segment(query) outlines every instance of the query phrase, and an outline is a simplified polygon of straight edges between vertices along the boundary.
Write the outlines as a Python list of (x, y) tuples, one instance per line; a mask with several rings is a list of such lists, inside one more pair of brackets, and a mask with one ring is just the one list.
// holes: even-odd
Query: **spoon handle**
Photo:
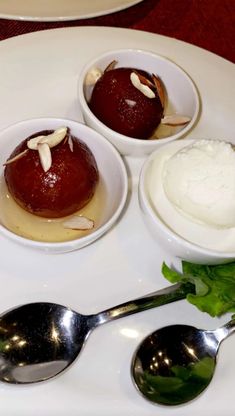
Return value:
[(226, 338), (232, 334), (235, 330), (235, 315), (232, 315), (232, 319), (221, 327), (220, 327), (213, 331), (219, 343), (220, 342), (221, 342)]
[(152, 293), (143, 297), (130, 301), (121, 304), (99, 313), (95, 316), (97, 325), (101, 324), (120, 318), (143, 311), (182, 299), (184, 299), (188, 293), (195, 293), (195, 287), (190, 283), (183, 284), (178, 282), (177, 284), (170, 286), (158, 291)]

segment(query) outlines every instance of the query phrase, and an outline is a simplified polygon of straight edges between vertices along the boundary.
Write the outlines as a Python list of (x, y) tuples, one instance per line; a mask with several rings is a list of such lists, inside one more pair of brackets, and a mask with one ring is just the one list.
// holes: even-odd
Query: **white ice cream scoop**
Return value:
[(177, 152), (165, 162), (162, 175), (164, 190), (169, 201), (186, 216), (190, 216), (195, 221), (216, 227), (229, 228), (235, 226), (235, 153), (231, 144), (220, 140), (207, 140), (203, 139), (186, 146)]

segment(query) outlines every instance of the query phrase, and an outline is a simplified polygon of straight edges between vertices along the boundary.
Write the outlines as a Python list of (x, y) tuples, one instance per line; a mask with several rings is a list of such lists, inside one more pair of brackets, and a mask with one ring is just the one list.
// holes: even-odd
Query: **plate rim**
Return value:
[(53, 16), (34, 15), (30, 12), (26, 15), (16, 12), (17, 13), (4, 12), (0, 12), (0, 18), (8, 20), (28, 21), (35, 22), (64, 22), (68, 21), (81, 20), (103, 16), (121, 11), (133, 6), (143, 1), (144, 0), (126, 0), (126, 4), (118, 5), (111, 7), (107, 9), (90, 12), (85, 12), (79, 13), (75, 12), (74, 14), (62, 15), (58, 13)]

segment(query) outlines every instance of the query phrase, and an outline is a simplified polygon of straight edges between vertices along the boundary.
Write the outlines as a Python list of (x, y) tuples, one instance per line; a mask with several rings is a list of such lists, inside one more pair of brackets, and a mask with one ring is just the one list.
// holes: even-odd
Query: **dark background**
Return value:
[(164, 35), (188, 42), (213, 52), (235, 63), (235, 0), (144, 0), (143, 2), (119, 12), (104, 16), (90, 19), (78, 20), (67, 22), (29, 22), (0, 19), (0, 41), (14, 36), (36, 31), (62, 27), (83, 26), (109, 26), (136, 29)]

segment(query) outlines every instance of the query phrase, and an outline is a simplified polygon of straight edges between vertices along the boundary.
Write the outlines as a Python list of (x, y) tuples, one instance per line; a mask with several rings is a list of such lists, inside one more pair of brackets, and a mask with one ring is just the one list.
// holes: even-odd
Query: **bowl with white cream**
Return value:
[(204, 264), (217, 264), (235, 259), (235, 152), (232, 144), (224, 140), (204, 139), (193, 140), (187, 139), (183, 141), (176, 141), (163, 146), (150, 155), (142, 167), (139, 184), (139, 203), (146, 223), (157, 242), (168, 251), (181, 259)]

